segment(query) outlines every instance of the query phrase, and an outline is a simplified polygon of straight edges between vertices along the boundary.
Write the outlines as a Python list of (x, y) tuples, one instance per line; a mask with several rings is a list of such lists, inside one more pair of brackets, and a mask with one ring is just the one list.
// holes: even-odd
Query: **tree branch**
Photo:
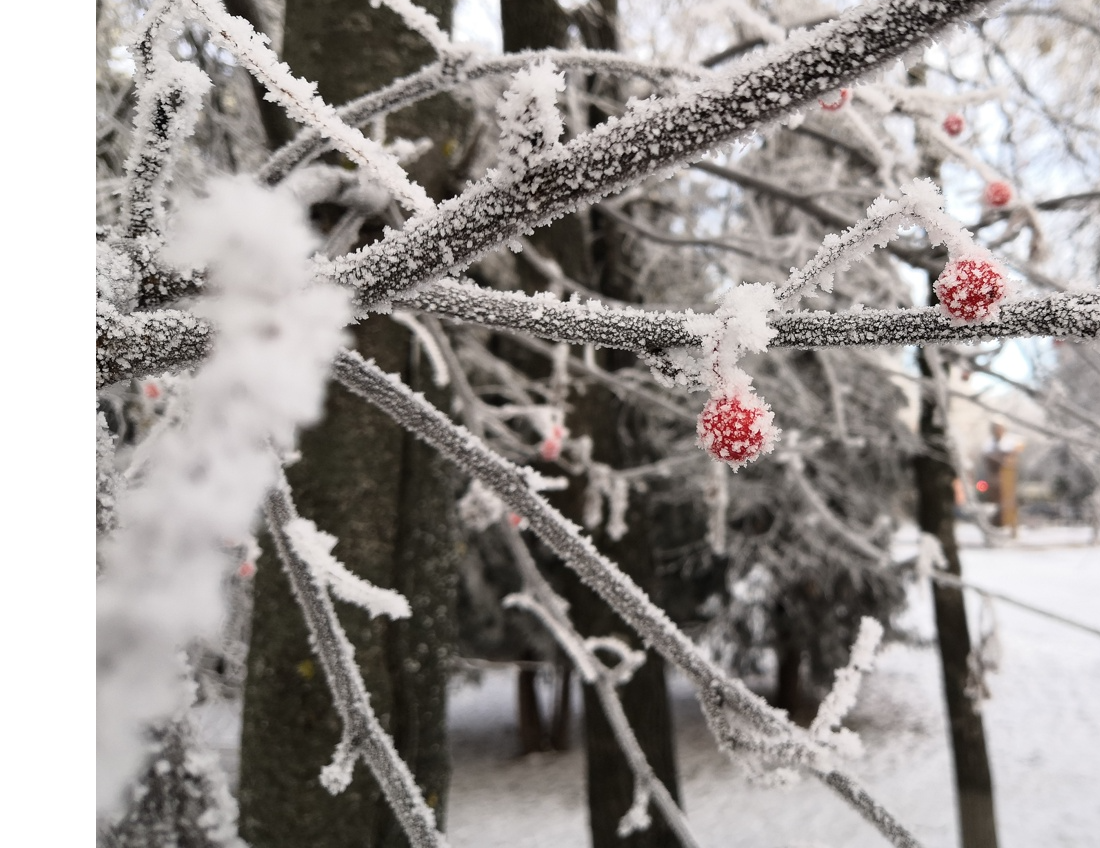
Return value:
[(370, 769), (413, 848), (446, 848), (448, 842), (437, 829), (434, 814), (423, 798), (412, 774), (398, 754), (390, 737), (378, 721), (354, 657), (354, 651), (341, 626), (327, 589), (316, 580), (310, 567), (295, 551), (284, 527), (297, 515), (284, 478), (268, 494), (264, 508), (266, 520), (279, 556), (312, 637), (311, 642), (322, 664), (335, 705), (343, 722), (343, 735), (332, 764), (322, 773), (322, 781), (330, 791), (339, 791), (350, 782), (354, 760), (361, 757)]
[[(787, 313), (774, 316), (768, 323), (777, 332), (769, 347), (805, 349), (858, 346), (898, 346), (1042, 336), (1073, 339), (1100, 338), (1100, 293), (1068, 293), (1004, 303), (996, 320), (978, 324), (955, 325), (935, 307), (895, 310), (867, 309), (842, 313), (818, 312)], [(656, 312), (630, 308), (610, 309), (595, 300), (585, 304), (560, 302), (549, 295), (531, 297), (515, 292), (497, 292), (464, 283), (442, 282), (400, 299), (402, 306), (495, 329), (524, 333), (550, 340), (628, 350), (653, 356), (678, 347), (698, 347), (704, 341), (698, 329), (714, 316), (690, 312)], [(213, 339), (209, 325), (189, 313), (171, 310), (123, 315), (108, 305), (100, 303), (97, 314), (97, 388), (124, 379), (190, 367), (208, 355)]]
[[(817, 744), (738, 680), (731, 678), (710, 662), (632, 580), (593, 547), (592, 542), (533, 490), (533, 476), (499, 456), (466, 430), (458, 426), (395, 378), (353, 352), (345, 350), (337, 356), (333, 375), (347, 389), (367, 400), (472, 476), (491, 488), (513, 511), (527, 519), (532, 530), (650, 646), (691, 678), (710, 715), (723, 717), (714, 726), (724, 728), (718, 739), (725, 746), (744, 746), (768, 760), (809, 771), (845, 797), (895, 845), (911, 848), (917, 844), (910, 834), (849, 777), (825, 765)], [(724, 715), (731, 710), (748, 726), (735, 728)]]
[[(617, 53), (600, 51), (564, 51), (552, 50), (529, 51), (486, 59), (452, 55), (390, 85), (348, 103), (336, 111), (342, 121), (350, 126), (358, 126), (438, 94), (487, 77), (513, 74), (540, 59), (548, 59), (559, 69), (639, 77), (663, 86), (673, 79), (699, 80), (713, 78), (708, 72), (688, 67), (662, 65), (633, 61)], [(258, 172), (258, 179), (271, 185), (278, 183), (296, 166), (316, 158), (332, 147), (331, 141), (315, 128), (307, 127), (296, 137), (273, 154)]]
[(978, 14), (987, 4), (979, 0), (887, 0), (868, 9), (855, 9), (816, 29), (797, 46), (783, 45), (763, 54), (759, 63), (713, 87), (676, 97), (640, 102), (619, 119), (612, 119), (566, 145), (556, 145), (531, 160), (520, 177), (493, 174), (435, 211), (409, 220), (407, 227), (347, 257), (318, 267), (320, 274), (357, 289), (356, 305), (360, 310), (387, 303), (400, 293), (463, 268), (500, 245), (591, 202), (656, 173), (664, 173), (697, 159), (716, 146), (735, 141), (815, 101), (821, 94), (873, 72), (922, 45), (954, 23)]

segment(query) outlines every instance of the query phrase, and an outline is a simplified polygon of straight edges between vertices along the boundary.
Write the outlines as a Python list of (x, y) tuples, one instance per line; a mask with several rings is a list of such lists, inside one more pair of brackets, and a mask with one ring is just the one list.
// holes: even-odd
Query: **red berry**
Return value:
[(847, 103), (850, 98), (850, 90), (842, 87), (839, 91), (838, 98), (834, 101), (826, 101), (819, 98), (819, 103), (821, 108), (826, 111), (836, 111), (840, 109)]
[(161, 391), (158, 385), (154, 381), (149, 381), (143, 384), (143, 393), (147, 399), (156, 400), (161, 396)]
[(523, 518), (519, 515), (511, 511), (508, 515), (508, 521), (510, 526), (514, 528), (518, 528), (523, 521)]
[(981, 259), (961, 259), (949, 262), (934, 285), (942, 309), (956, 321), (971, 323), (982, 320), (994, 314), (996, 305), (1007, 295), (1007, 286), (1002, 272), (988, 261)]
[(247, 579), (253, 577), (256, 571), (256, 567), (252, 562), (244, 561), (240, 563), (238, 570), (238, 575), (242, 578)]
[(543, 442), (540, 447), (540, 455), (544, 461), (556, 461), (560, 456), (565, 433), (564, 428), (560, 425), (556, 424), (551, 427), (551, 432)]
[(957, 113), (952, 113), (947, 115), (943, 122), (943, 128), (946, 134), (953, 137), (960, 135), (965, 127), (965, 122), (963, 117)]
[(990, 206), (999, 208), (1005, 206), (1012, 200), (1013, 194), (1012, 188), (1007, 182), (1001, 181), (993, 181), (986, 186), (984, 193), (984, 201)]
[(770, 451), (775, 439), (775, 433), (772, 426), (773, 415), (768, 405), (751, 393), (712, 396), (705, 406), (698, 419), (697, 430), (700, 445), (714, 457), (737, 467), (754, 460), (764, 453)]

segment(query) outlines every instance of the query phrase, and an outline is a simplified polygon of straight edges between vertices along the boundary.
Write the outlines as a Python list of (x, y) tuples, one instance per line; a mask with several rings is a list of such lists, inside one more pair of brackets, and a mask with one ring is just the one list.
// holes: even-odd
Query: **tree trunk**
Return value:
[[(435, 453), (357, 397), (331, 383), (322, 424), (301, 435), (301, 460), (287, 470), (300, 513), (339, 539), (333, 554), (364, 579), (403, 593), (412, 607), (412, 617), (401, 622), (373, 621), (360, 609), (338, 603), (339, 616), (354, 646), (375, 709), (441, 820), (450, 768), (446, 742), (445, 701), (449, 653), (453, 637), (455, 570), (458, 547), (453, 510), (454, 473)], [(281, 569), (274, 557), (265, 557), (257, 572), (241, 749), (241, 833), (253, 848), (408, 845), (371, 774), (360, 764), (348, 789), (333, 797), (319, 785), (319, 772), (330, 761), (341, 730), (324, 679), (310, 652), (306, 630)], [(377, 88), (432, 59), (427, 46), (386, 9), (373, 10), (358, 0), (287, 0), (285, 57), (295, 74), (318, 81), (321, 95), (336, 104)], [(431, 388), (427, 367), (405, 330), (382, 316), (373, 316), (353, 328), (357, 349), (445, 406), (447, 398)], [(439, 150), (458, 131), (459, 113), (448, 100), (437, 98), (389, 119), (390, 134), (418, 137), (428, 128), (438, 144), (420, 163), (415, 178), (438, 198), (445, 185), (446, 164)], [(451, 0), (424, 0), (420, 3), (450, 26)], [(380, 234), (381, 222), (369, 222), (360, 237), (365, 242)]]
[[(584, 686), (589, 817), (593, 848), (664, 848), (677, 842), (675, 835), (654, 809), (650, 828), (620, 839), (617, 833), (619, 821), (633, 803), (633, 777), (592, 687)], [(596, 213), (590, 227), (581, 214), (569, 216), (536, 233), (533, 242), (554, 258), (567, 274), (608, 295), (625, 300), (635, 299), (631, 280), (621, 273), (622, 243), (607, 221)], [(650, 650), (645, 664), (619, 692), (628, 719), (649, 762), (674, 799), (679, 798), (671, 719), (663, 660)], [(594, 459), (621, 470), (647, 460), (638, 441), (641, 420), (605, 387), (590, 384), (583, 393), (571, 393), (568, 424), (574, 436), (592, 437)], [(563, 46), (566, 18), (555, 0), (501, 0), (504, 46), (509, 51)], [(597, 531), (593, 536), (598, 548), (626, 569), (643, 588), (654, 585), (655, 569), (648, 529), (650, 522), (637, 498), (632, 498), (627, 535), (616, 541)], [(583, 636), (616, 634), (638, 649), (638, 639), (599, 598), (576, 579), (565, 575), (572, 620)], [(614, 37), (615, 0), (601, 0), (595, 25), (586, 34), (588, 47), (609, 50), (617, 49)], [(567, 492), (552, 500), (571, 520), (581, 523), (585, 500), (582, 482), (576, 480)], [(600, 366), (613, 370), (633, 363), (631, 353), (598, 351)]]
[[(955, 771), (962, 848), (997, 848), (993, 789), (981, 713), (966, 692), (969, 673), (968, 661), (971, 645), (963, 594), (958, 588), (933, 584), (933, 596)], [(918, 501), (918, 523), (922, 531), (936, 536), (941, 545), (951, 574), (961, 578), (961, 566), (955, 534), (953, 512), (955, 474), (945, 445), (944, 410), (939, 410), (934, 391), (924, 390), (921, 399), (920, 426), (923, 448), (915, 466)], [(919, 357), (922, 376), (930, 379), (932, 372), (922, 350)]]
[(522, 664), (518, 667), (517, 678), (518, 722), (520, 749), (522, 755), (544, 751), (547, 746), (546, 734), (537, 692), (537, 671), (529, 664), (535, 658), (533, 651), (525, 651), (521, 657)]
[(554, 751), (567, 751), (570, 746), (570, 728), (572, 720), (572, 667), (567, 660), (558, 663), (556, 680), (557, 684), (555, 708), (551, 724), (549, 742), (550, 749)]

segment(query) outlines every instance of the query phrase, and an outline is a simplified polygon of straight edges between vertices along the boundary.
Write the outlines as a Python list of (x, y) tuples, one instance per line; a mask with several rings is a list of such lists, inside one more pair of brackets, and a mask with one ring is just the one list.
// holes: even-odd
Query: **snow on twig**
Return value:
[(961, 589), (966, 589), (974, 592), (984, 597), (998, 600), (1068, 626), (1100, 637), (1100, 628), (1034, 605), (1016, 598), (963, 580), (953, 575), (939, 570), (929, 572), (928, 576), (935, 582)]
[(285, 524), (283, 530), (296, 555), (309, 565), (313, 572), (315, 581), (331, 590), (336, 596), (365, 610), (373, 617), (386, 616), (392, 619), (407, 618), (412, 614), (406, 598), (399, 593), (376, 586), (351, 572), (345, 565), (332, 556), (332, 551), (337, 541), (336, 537), (321, 530), (309, 519), (297, 518)]
[[(348, 125), (361, 126), (372, 120), (426, 99), (431, 96), (491, 76), (512, 74), (541, 59), (548, 60), (560, 69), (604, 73), (627, 77), (639, 77), (660, 85), (666, 85), (670, 79), (699, 80), (711, 78), (713, 74), (691, 67), (659, 65), (631, 60), (618, 53), (582, 50), (578, 51), (544, 50), (536, 53), (524, 52), (497, 57), (483, 57), (472, 54), (452, 54), (378, 91), (367, 94), (339, 108), (336, 114)], [(294, 167), (320, 156), (329, 146), (324, 134), (307, 126), (293, 139), (273, 154), (258, 172), (259, 180), (271, 184), (279, 183)]]
[(865, 615), (861, 620), (857, 639), (851, 649), (847, 666), (837, 672), (833, 687), (822, 702), (810, 727), (810, 735), (825, 743), (836, 735), (844, 718), (855, 704), (859, 685), (863, 676), (872, 670), (875, 652), (881, 641), (884, 632), (881, 623)]
[[(943, 211), (943, 199), (932, 180), (920, 179), (901, 188), (901, 197), (895, 200), (880, 196), (868, 209), (866, 217), (849, 228), (844, 233), (827, 235), (814, 258), (801, 269), (794, 270), (776, 297), (789, 305), (804, 295), (811, 294), (814, 287), (831, 292), (835, 275), (846, 270), (854, 262), (866, 256), (876, 247), (883, 247), (898, 236), (898, 229), (914, 222), (921, 224), (926, 230), (931, 245), (944, 244), (952, 257), (965, 253), (969, 255), (980, 250), (974, 243), (970, 233)], [(993, 258), (982, 252), (988, 262)]]
[(268, 494), (264, 507), (266, 519), (279, 556), (312, 637), (311, 642), (321, 662), (334, 703), (343, 723), (343, 734), (332, 763), (323, 770), (321, 780), (326, 789), (335, 794), (345, 789), (350, 782), (355, 761), (361, 757), (373, 774), (413, 848), (447, 848), (447, 841), (437, 828), (434, 812), (427, 804), (408, 767), (396, 751), (393, 741), (378, 721), (354, 656), (354, 650), (339, 622), (331, 599), (316, 571), (299, 556), (287, 530), (298, 518), (284, 477)]
[(213, 329), (209, 323), (189, 312), (174, 310), (124, 314), (101, 300), (96, 307), (97, 346), (96, 351), (96, 387), (100, 388), (131, 377), (152, 375), (199, 365), (209, 354), (213, 343)]
[(193, 133), (203, 99), (211, 85), (210, 79), (196, 66), (176, 60), (164, 48), (158, 47), (152, 51), (147, 76), (139, 78), (137, 89), (138, 101), (134, 119), (135, 133), (130, 153), (125, 164), (126, 180), (122, 231), (129, 240), (162, 233), (164, 213), (162, 202), (175, 160), (183, 149), (182, 141)]
[(385, 150), (382, 145), (364, 136), (359, 130), (344, 123), (332, 106), (324, 101), (316, 92), (316, 84), (294, 76), (286, 64), (279, 61), (277, 55), (267, 47), (267, 37), (257, 33), (246, 20), (228, 14), (211, 0), (188, 0), (211, 31), (212, 38), (236, 56), (267, 89), (267, 99), (280, 104), (291, 118), (321, 130), (338, 148), (363, 169), (378, 179), (382, 186), (415, 212), (425, 212), (435, 207), (422, 187), (410, 180), (395, 156)]
[[(524, 591), (505, 599), (506, 605), (527, 610), (545, 626), (579, 671), (584, 681), (594, 687), (605, 715), (635, 780), (635, 802), (619, 824), (619, 837), (649, 827), (648, 805), (652, 799), (684, 848), (695, 848), (698, 843), (683, 812), (650, 766), (624, 712), (614, 687), (624, 679), (624, 669), (607, 667), (596, 655), (594, 641), (583, 639), (568, 618), (568, 605), (541, 576), (518, 531), (510, 526), (502, 526), (514, 560), (524, 582)], [(644, 652), (630, 652), (641, 656), (632, 659), (623, 654), (620, 666), (627, 665), (631, 674), (645, 659)]]
[(409, 0), (371, 0), (371, 5), (376, 8), (380, 5), (384, 5), (400, 16), (407, 27), (420, 35), (430, 44), (437, 54), (443, 55), (449, 52), (452, 48), (450, 37), (439, 27), (438, 19), (423, 8), (413, 3)]

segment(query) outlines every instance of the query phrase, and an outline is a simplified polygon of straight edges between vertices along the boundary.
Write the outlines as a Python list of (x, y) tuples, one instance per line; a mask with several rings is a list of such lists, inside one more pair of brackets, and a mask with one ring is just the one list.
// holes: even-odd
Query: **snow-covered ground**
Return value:
[[(984, 708), (994, 778), (1002, 848), (1045, 846), (1100, 847), (1100, 637), (1003, 603), (995, 603), (1003, 654), (1000, 672), (991, 678), (992, 698)], [(513, 673), (486, 672), (480, 685), (457, 689), (451, 703), (454, 772), (447, 827), (453, 846), (586, 846), (583, 752), (516, 758)], [(893, 645), (884, 650), (848, 722), (864, 739), (865, 756), (847, 767), (930, 848), (957, 845), (951, 766), (937, 654)], [(703, 846), (768, 848), (880, 846), (884, 839), (829, 791), (809, 779), (783, 790), (752, 784), (744, 769), (715, 751), (686, 683), (673, 682), (681, 782), (688, 815)], [(1100, 628), (1100, 551), (1085, 528), (1022, 529), (1018, 540), (1005, 547), (983, 549), (972, 527), (960, 527), (966, 580)], [(909, 623), (927, 636), (933, 635), (930, 594), (925, 587), (913, 594)], [(900, 553), (915, 551), (915, 531), (898, 536)], [(978, 619), (979, 600), (968, 592), (974, 626)]]

